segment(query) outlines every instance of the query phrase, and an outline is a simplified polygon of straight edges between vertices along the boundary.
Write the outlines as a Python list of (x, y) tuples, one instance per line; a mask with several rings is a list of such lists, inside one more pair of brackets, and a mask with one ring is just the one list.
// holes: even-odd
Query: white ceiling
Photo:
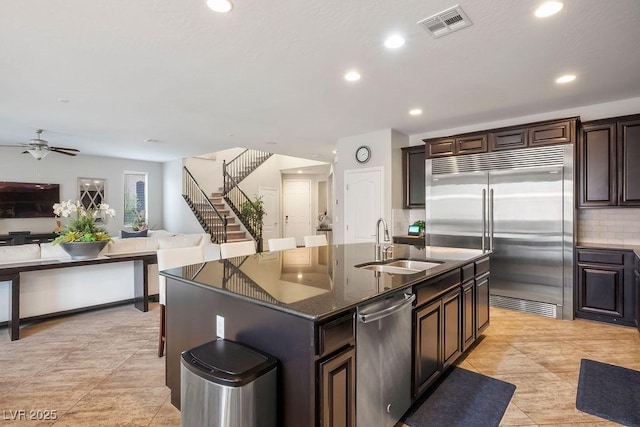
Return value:
[[(203, 0), (3, 0), (0, 4), (0, 145), (29, 141), (34, 128), (43, 128), (50, 145), (76, 148), (87, 154), (160, 161), (212, 152), (236, 146), (255, 148), (290, 155), (329, 161), (338, 138), (389, 128), (412, 134), (640, 96), (640, 2), (636, 0), (564, 0), (565, 7), (558, 15), (542, 20), (532, 15), (540, 0), (458, 0), (473, 23), (471, 27), (435, 40), (415, 22), (456, 4), (456, 0), (234, 0), (235, 7), (229, 15), (211, 13)], [(383, 40), (391, 31), (405, 34), (408, 43), (396, 52), (384, 49)], [(360, 69), (362, 80), (350, 85), (341, 77), (350, 68)], [(579, 77), (572, 84), (557, 86), (553, 79), (570, 71)], [(425, 113), (419, 117), (408, 116), (408, 110), (420, 106)], [(144, 143), (147, 138), (158, 139), (159, 143)]]

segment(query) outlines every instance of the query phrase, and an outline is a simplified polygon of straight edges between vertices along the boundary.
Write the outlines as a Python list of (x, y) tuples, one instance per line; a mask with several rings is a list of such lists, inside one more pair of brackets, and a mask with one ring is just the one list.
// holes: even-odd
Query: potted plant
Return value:
[(86, 209), (80, 201), (73, 202), (69, 200), (53, 204), (53, 212), (57, 218), (70, 218), (68, 224), (59, 232), (59, 236), (53, 240), (53, 244), (60, 244), (63, 249), (70, 255), (72, 259), (84, 259), (97, 257), (100, 252), (111, 239), (111, 237), (105, 229), (97, 224), (96, 219), (106, 216), (115, 217), (115, 210), (111, 208), (105, 203), (101, 203), (97, 209)]

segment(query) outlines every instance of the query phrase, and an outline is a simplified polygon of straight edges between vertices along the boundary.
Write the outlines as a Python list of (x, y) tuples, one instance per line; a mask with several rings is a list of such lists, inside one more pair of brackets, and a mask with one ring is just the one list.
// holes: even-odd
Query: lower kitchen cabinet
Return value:
[(635, 325), (640, 332), (640, 257), (637, 255), (635, 255), (634, 266), (635, 264), (634, 273), (635, 297)]
[(318, 363), (319, 367), (320, 391), (320, 426), (327, 427), (355, 427), (356, 423), (355, 412), (355, 347), (350, 347), (345, 350), (328, 359)]
[[(436, 381), (476, 340), (489, 324), (489, 263), (487, 257), (475, 263), (475, 278), (472, 273), (467, 277), (467, 266), (463, 267), (461, 273), (450, 272), (431, 279), (414, 287), (417, 297), (417, 305), (413, 310), (414, 353), (413, 362), (412, 396), (415, 400)], [(466, 280), (461, 284), (461, 278)], [(431, 295), (428, 299), (425, 295)]]
[(441, 300), (440, 299), (419, 309), (414, 310), (414, 322), (415, 342), (413, 392), (414, 397), (420, 394), (430, 386), (442, 373), (442, 307)]
[(634, 264), (634, 254), (630, 251), (618, 251), (614, 250), (589, 248), (590, 249), (577, 249), (577, 257), (575, 291), (576, 317), (631, 326), (635, 324), (636, 305), (634, 288), (635, 284), (635, 278), (633, 274)]
[(490, 274), (487, 272), (475, 278), (475, 294), (476, 302), (475, 306), (476, 312), (476, 337), (480, 336), (485, 329), (489, 326), (489, 318), (490, 320), (489, 312), (489, 294), (490, 296), (489, 288)]
[(462, 285), (462, 351), (466, 351), (475, 340), (476, 336), (476, 328), (475, 287), (475, 283), (473, 279)]
[(443, 322), (443, 370), (452, 364), (461, 355), (462, 329), (461, 323), (462, 319), (461, 306), (461, 291), (459, 287), (454, 290), (443, 297), (442, 302), (442, 306), (443, 314), (442, 318)]

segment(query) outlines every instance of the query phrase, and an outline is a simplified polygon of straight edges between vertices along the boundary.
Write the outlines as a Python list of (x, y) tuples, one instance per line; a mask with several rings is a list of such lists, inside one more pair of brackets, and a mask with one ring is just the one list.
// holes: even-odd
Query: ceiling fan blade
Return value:
[(20, 148), (24, 148), (28, 146), (27, 144), (21, 144), (17, 145), (0, 145), (0, 147), (7, 147)]
[(50, 150), (55, 151), (64, 150), (66, 151), (79, 152), (79, 150), (71, 148), (57, 147), (49, 147)]
[[(50, 151), (70, 156), (75, 156), (78, 154), (74, 153), (66, 152), (59, 149), (57, 149), (54, 147), (50, 147), (49, 150)], [(77, 151), (79, 150), (75, 150), (73, 151)]]

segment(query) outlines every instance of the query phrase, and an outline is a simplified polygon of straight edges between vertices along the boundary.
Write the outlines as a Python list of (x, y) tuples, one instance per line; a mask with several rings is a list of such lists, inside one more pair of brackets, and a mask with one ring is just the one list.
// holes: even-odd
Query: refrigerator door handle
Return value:
[(482, 189), (482, 232), (481, 241), (482, 251), (484, 252), (486, 248), (485, 242), (486, 236), (486, 189)]
[(493, 251), (494, 247), (494, 189), (490, 189), (489, 198), (489, 250)]

